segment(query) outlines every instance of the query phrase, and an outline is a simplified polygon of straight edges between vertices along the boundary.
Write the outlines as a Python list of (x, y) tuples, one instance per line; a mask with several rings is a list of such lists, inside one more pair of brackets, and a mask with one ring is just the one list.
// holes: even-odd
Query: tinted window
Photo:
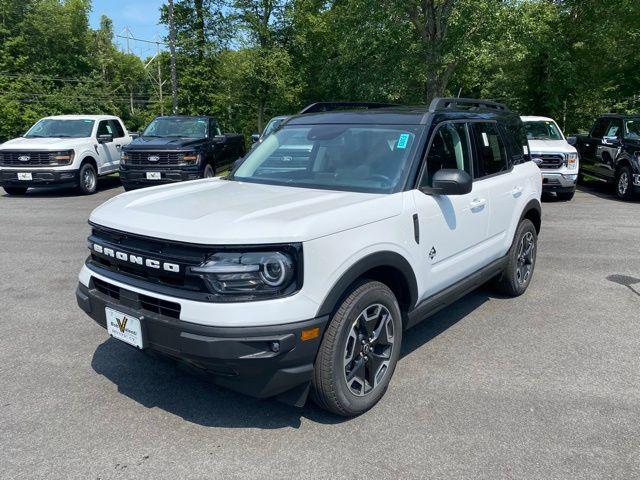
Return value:
[(110, 122), (112, 127), (112, 129), (115, 133), (113, 138), (120, 138), (125, 136), (123, 127), (122, 126), (119, 121), (115, 120), (111, 120)]
[(637, 140), (640, 139), (640, 119), (627, 120), (625, 126), (626, 134), (627, 138), (633, 139)]
[(207, 130), (209, 122), (206, 118), (188, 117), (158, 117), (151, 122), (144, 132), (142, 136), (161, 137), (173, 137), (196, 138), (206, 138), (208, 134)]
[(595, 125), (592, 131), (591, 136), (594, 138), (602, 138), (605, 134), (606, 130), (610, 123), (610, 119), (602, 118), (597, 120)]
[(112, 126), (110, 121), (101, 121), (98, 126), (97, 132), (97, 136), (106, 135), (110, 134), (115, 136), (115, 132), (113, 127)]
[(477, 123), (473, 124), (474, 140), (476, 151), (474, 166), (474, 178), (480, 178), (498, 173), (507, 170), (508, 166), (505, 146), (501, 137), (497, 124), (491, 123)]
[(464, 170), (471, 175), (471, 171), (467, 125), (464, 123), (449, 123), (438, 126), (432, 140), (426, 160), (426, 170), (423, 174), (420, 184), (421, 187), (428, 187), (432, 186), (433, 175), (439, 170), (444, 169), (459, 169)]
[(607, 137), (622, 137), (622, 121), (618, 119), (613, 119), (615, 120), (612, 120), (607, 129), (605, 135)]
[(519, 118), (515, 118), (505, 123), (503, 132), (509, 157), (512, 164), (519, 164), (531, 160), (530, 156), (528, 140), (526, 130), (524, 125)]

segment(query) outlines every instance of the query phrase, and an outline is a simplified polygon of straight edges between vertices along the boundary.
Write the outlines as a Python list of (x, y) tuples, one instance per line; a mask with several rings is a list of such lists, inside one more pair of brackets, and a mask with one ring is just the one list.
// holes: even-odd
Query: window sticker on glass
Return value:
[(398, 140), (397, 147), (397, 149), (406, 149), (410, 138), (410, 134), (401, 134)]
[(482, 134), (483, 142), (485, 147), (489, 147), (490, 146), (488, 137), (486, 132), (482, 132)]
[(526, 156), (527, 154), (528, 156), (529, 152), (528, 146), (524, 145), (523, 147), (523, 151)]

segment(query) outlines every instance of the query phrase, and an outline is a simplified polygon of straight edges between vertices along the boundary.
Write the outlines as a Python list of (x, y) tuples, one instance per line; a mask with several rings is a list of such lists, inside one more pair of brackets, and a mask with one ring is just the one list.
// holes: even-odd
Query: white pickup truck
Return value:
[(560, 200), (570, 201), (575, 193), (578, 175), (579, 163), (579, 156), (576, 148), (569, 144), (556, 122), (552, 118), (532, 116), (524, 116), (522, 119), (529, 143), (530, 153), (533, 160), (540, 168), (543, 178), (543, 194), (555, 193)]
[(53, 186), (77, 187), (83, 195), (96, 192), (98, 177), (119, 171), (121, 148), (130, 143), (132, 138), (119, 117), (104, 115), (66, 115), (42, 118), (23, 136), (6, 142), (0, 146), (0, 184), (9, 195), (24, 195), (29, 187)]

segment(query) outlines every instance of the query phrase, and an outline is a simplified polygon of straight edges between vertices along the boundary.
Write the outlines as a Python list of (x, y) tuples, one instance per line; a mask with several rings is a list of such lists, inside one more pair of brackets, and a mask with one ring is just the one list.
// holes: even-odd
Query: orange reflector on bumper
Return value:
[(308, 329), (301, 331), (301, 339), (302, 341), (306, 341), (311, 340), (318, 337), (320, 332), (320, 328), (319, 327), (315, 327), (315, 328)]

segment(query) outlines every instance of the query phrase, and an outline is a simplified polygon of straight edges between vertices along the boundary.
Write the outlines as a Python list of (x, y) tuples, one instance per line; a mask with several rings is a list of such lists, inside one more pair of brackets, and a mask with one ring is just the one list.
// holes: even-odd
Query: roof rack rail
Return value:
[(483, 108), (495, 110), (505, 111), (509, 110), (507, 106), (501, 103), (487, 100), (464, 98), (436, 98), (430, 103), (429, 111), (432, 112), (439, 110), (455, 108), (457, 106), (467, 106), (471, 108), (476, 108), (478, 109)]
[(354, 108), (373, 109), (398, 106), (397, 104), (393, 104), (369, 102), (317, 102), (306, 107), (298, 113), (301, 115), (311, 113), (326, 112), (336, 110), (342, 108)]

